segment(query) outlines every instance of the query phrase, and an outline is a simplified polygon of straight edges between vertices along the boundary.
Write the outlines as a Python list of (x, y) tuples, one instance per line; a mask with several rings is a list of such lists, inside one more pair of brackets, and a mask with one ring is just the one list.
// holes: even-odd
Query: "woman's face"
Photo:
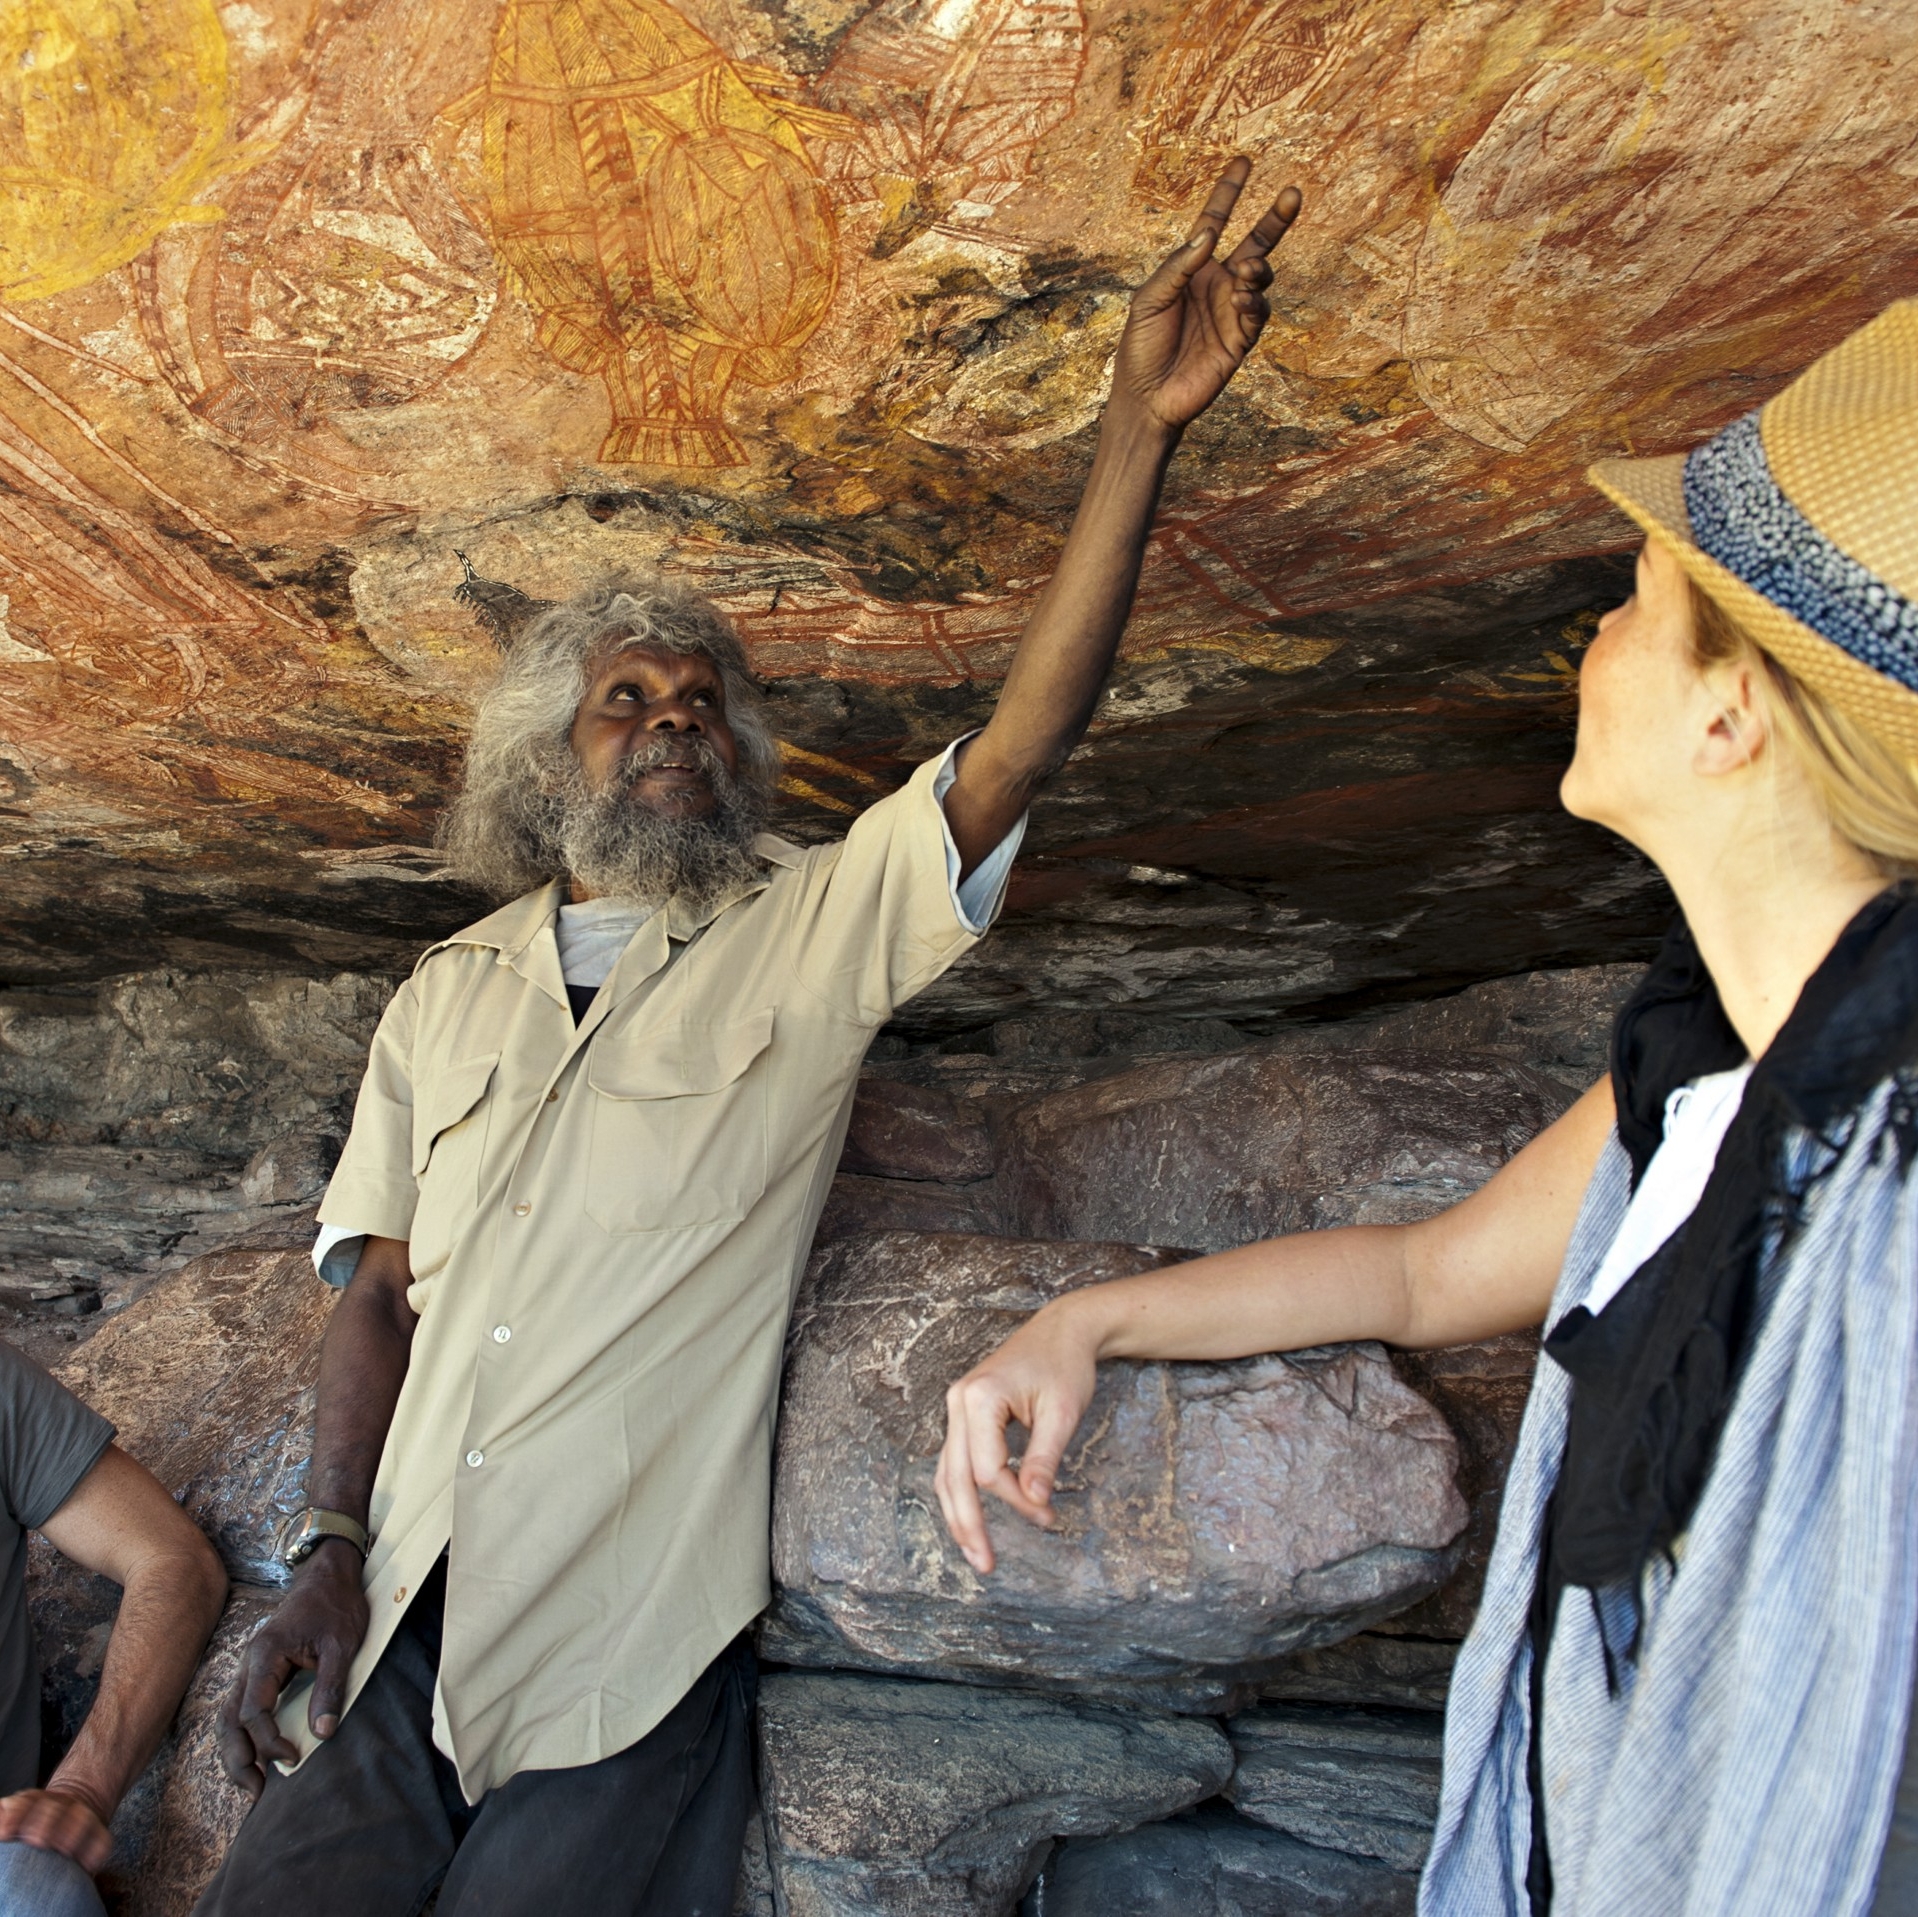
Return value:
[(1573, 815), (1608, 826), (1649, 852), (1661, 824), (1681, 820), (1691, 798), (1693, 764), (1711, 695), (1694, 662), (1689, 579), (1667, 546), (1654, 537), (1639, 551), (1634, 595), (1602, 618), (1581, 665), (1576, 752), (1561, 784), (1561, 801)]

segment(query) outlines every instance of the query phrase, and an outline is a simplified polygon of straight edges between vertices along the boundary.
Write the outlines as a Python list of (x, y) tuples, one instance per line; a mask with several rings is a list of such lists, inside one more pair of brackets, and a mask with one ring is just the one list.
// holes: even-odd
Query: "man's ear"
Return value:
[(1705, 777), (1725, 776), (1755, 765), (1768, 747), (1771, 730), (1768, 707), (1753, 665), (1748, 660), (1711, 668), (1703, 677), (1704, 707), (1709, 719), (1694, 756), (1694, 771)]

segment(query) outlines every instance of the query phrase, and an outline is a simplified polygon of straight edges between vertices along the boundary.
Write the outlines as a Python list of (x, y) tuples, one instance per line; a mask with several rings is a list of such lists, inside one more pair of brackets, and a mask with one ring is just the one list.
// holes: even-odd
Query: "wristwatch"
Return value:
[(282, 1532), (279, 1541), (279, 1555), (289, 1569), (298, 1568), (326, 1538), (338, 1537), (352, 1544), (364, 1560), (369, 1549), (370, 1539), (367, 1528), (341, 1512), (309, 1507), (296, 1515)]

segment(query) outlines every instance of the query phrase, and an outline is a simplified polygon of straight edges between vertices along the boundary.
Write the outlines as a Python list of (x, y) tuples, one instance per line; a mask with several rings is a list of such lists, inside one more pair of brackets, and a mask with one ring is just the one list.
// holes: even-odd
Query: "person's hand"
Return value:
[(332, 1736), (342, 1714), (348, 1670), (366, 1635), (369, 1618), (359, 1553), (343, 1539), (325, 1539), (297, 1572), (285, 1600), (249, 1641), (221, 1715), (221, 1761), (230, 1778), (256, 1800), (264, 1786), (266, 1764), (271, 1760), (294, 1761), (299, 1752), (281, 1731), (273, 1713), (283, 1690), (299, 1669), (316, 1673), (308, 1708), (308, 1726), (322, 1739)]
[(106, 1820), (91, 1801), (72, 1789), (62, 1788), (56, 1779), (48, 1788), (25, 1790), (0, 1798), (0, 1841), (12, 1841), (63, 1854), (90, 1874), (98, 1873), (113, 1851), (113, 1840)]
[[(979, 1493), (986, 1489), (1032, 1523), (1051, 1529), (1057, 1522), (1051, 1501), (1060, 1461), (1092, 1398), (1096, 1374), (1096, 1337), (1062, 1300), (1044, 1308), (947, 1392), (947, 1432), (934, 1483), (949, 1531), (975, 1572), (990, 1574), (995, 1561)], [(1016, 1473), (1009, 1457), (1005, 1427), (1013, 1421), (1024, 1426), (1030, 1436)]]
[(1303, 199), (1297, 188), (1288, 186), (1224, 261), (1216, 258), (1216, 246), (1251, 171), (1250, 160), (1235, 158), (1226, 166), (1187, 242), (1168, 256), (1135, 295), (1115, 365), (1110, 406), (1135, 408), (1160, 427), (1176, 433), (1198, 416), (1218, 397), (1258, 340), (1269, 316), (1265, 293), (1273, 276), (1267, 257), (1297, 218)]

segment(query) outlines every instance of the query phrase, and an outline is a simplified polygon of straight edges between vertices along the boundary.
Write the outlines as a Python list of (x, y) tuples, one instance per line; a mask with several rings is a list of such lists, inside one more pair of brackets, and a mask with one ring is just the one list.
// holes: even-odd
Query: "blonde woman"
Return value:
[[(1604, 462), (1591, 476), (1646, 532), (1633, 598), (1603, 619), (1582, 667), (1579, 730), (1563, 803), (1642, 847), (1671, 881), (1684, 917), (1617, 1023), (1611, 1072), (1473, 1197), (1425, 1223), (1293, 1235), (1066, 1296), (1045, 1308), (952, 1389), (938, 1489), (952, 1535), (980, 1574), (994, 1563), (980, 1492), (1050, 1526), (1052, 1485), (1103, 1358), (1214, 1360), (1359, 1338), (1432, 1348), (1544, 1323), (1547, 1331), (1480, 1611), (1451, 1688), (1441, 1812), (1419, 1902), (1425, 1913), (1828, 1917), (1918, 1910), (1911, 1846), (1918, 1760), (1906, 1766), (1918, 1609), (1918, 952), (1918, 847), (1918, 300), (1891, 308), (1768, 403), (1686, 457)], [(1031, 1434), (1015, 1469), (1005, 1427)]]

